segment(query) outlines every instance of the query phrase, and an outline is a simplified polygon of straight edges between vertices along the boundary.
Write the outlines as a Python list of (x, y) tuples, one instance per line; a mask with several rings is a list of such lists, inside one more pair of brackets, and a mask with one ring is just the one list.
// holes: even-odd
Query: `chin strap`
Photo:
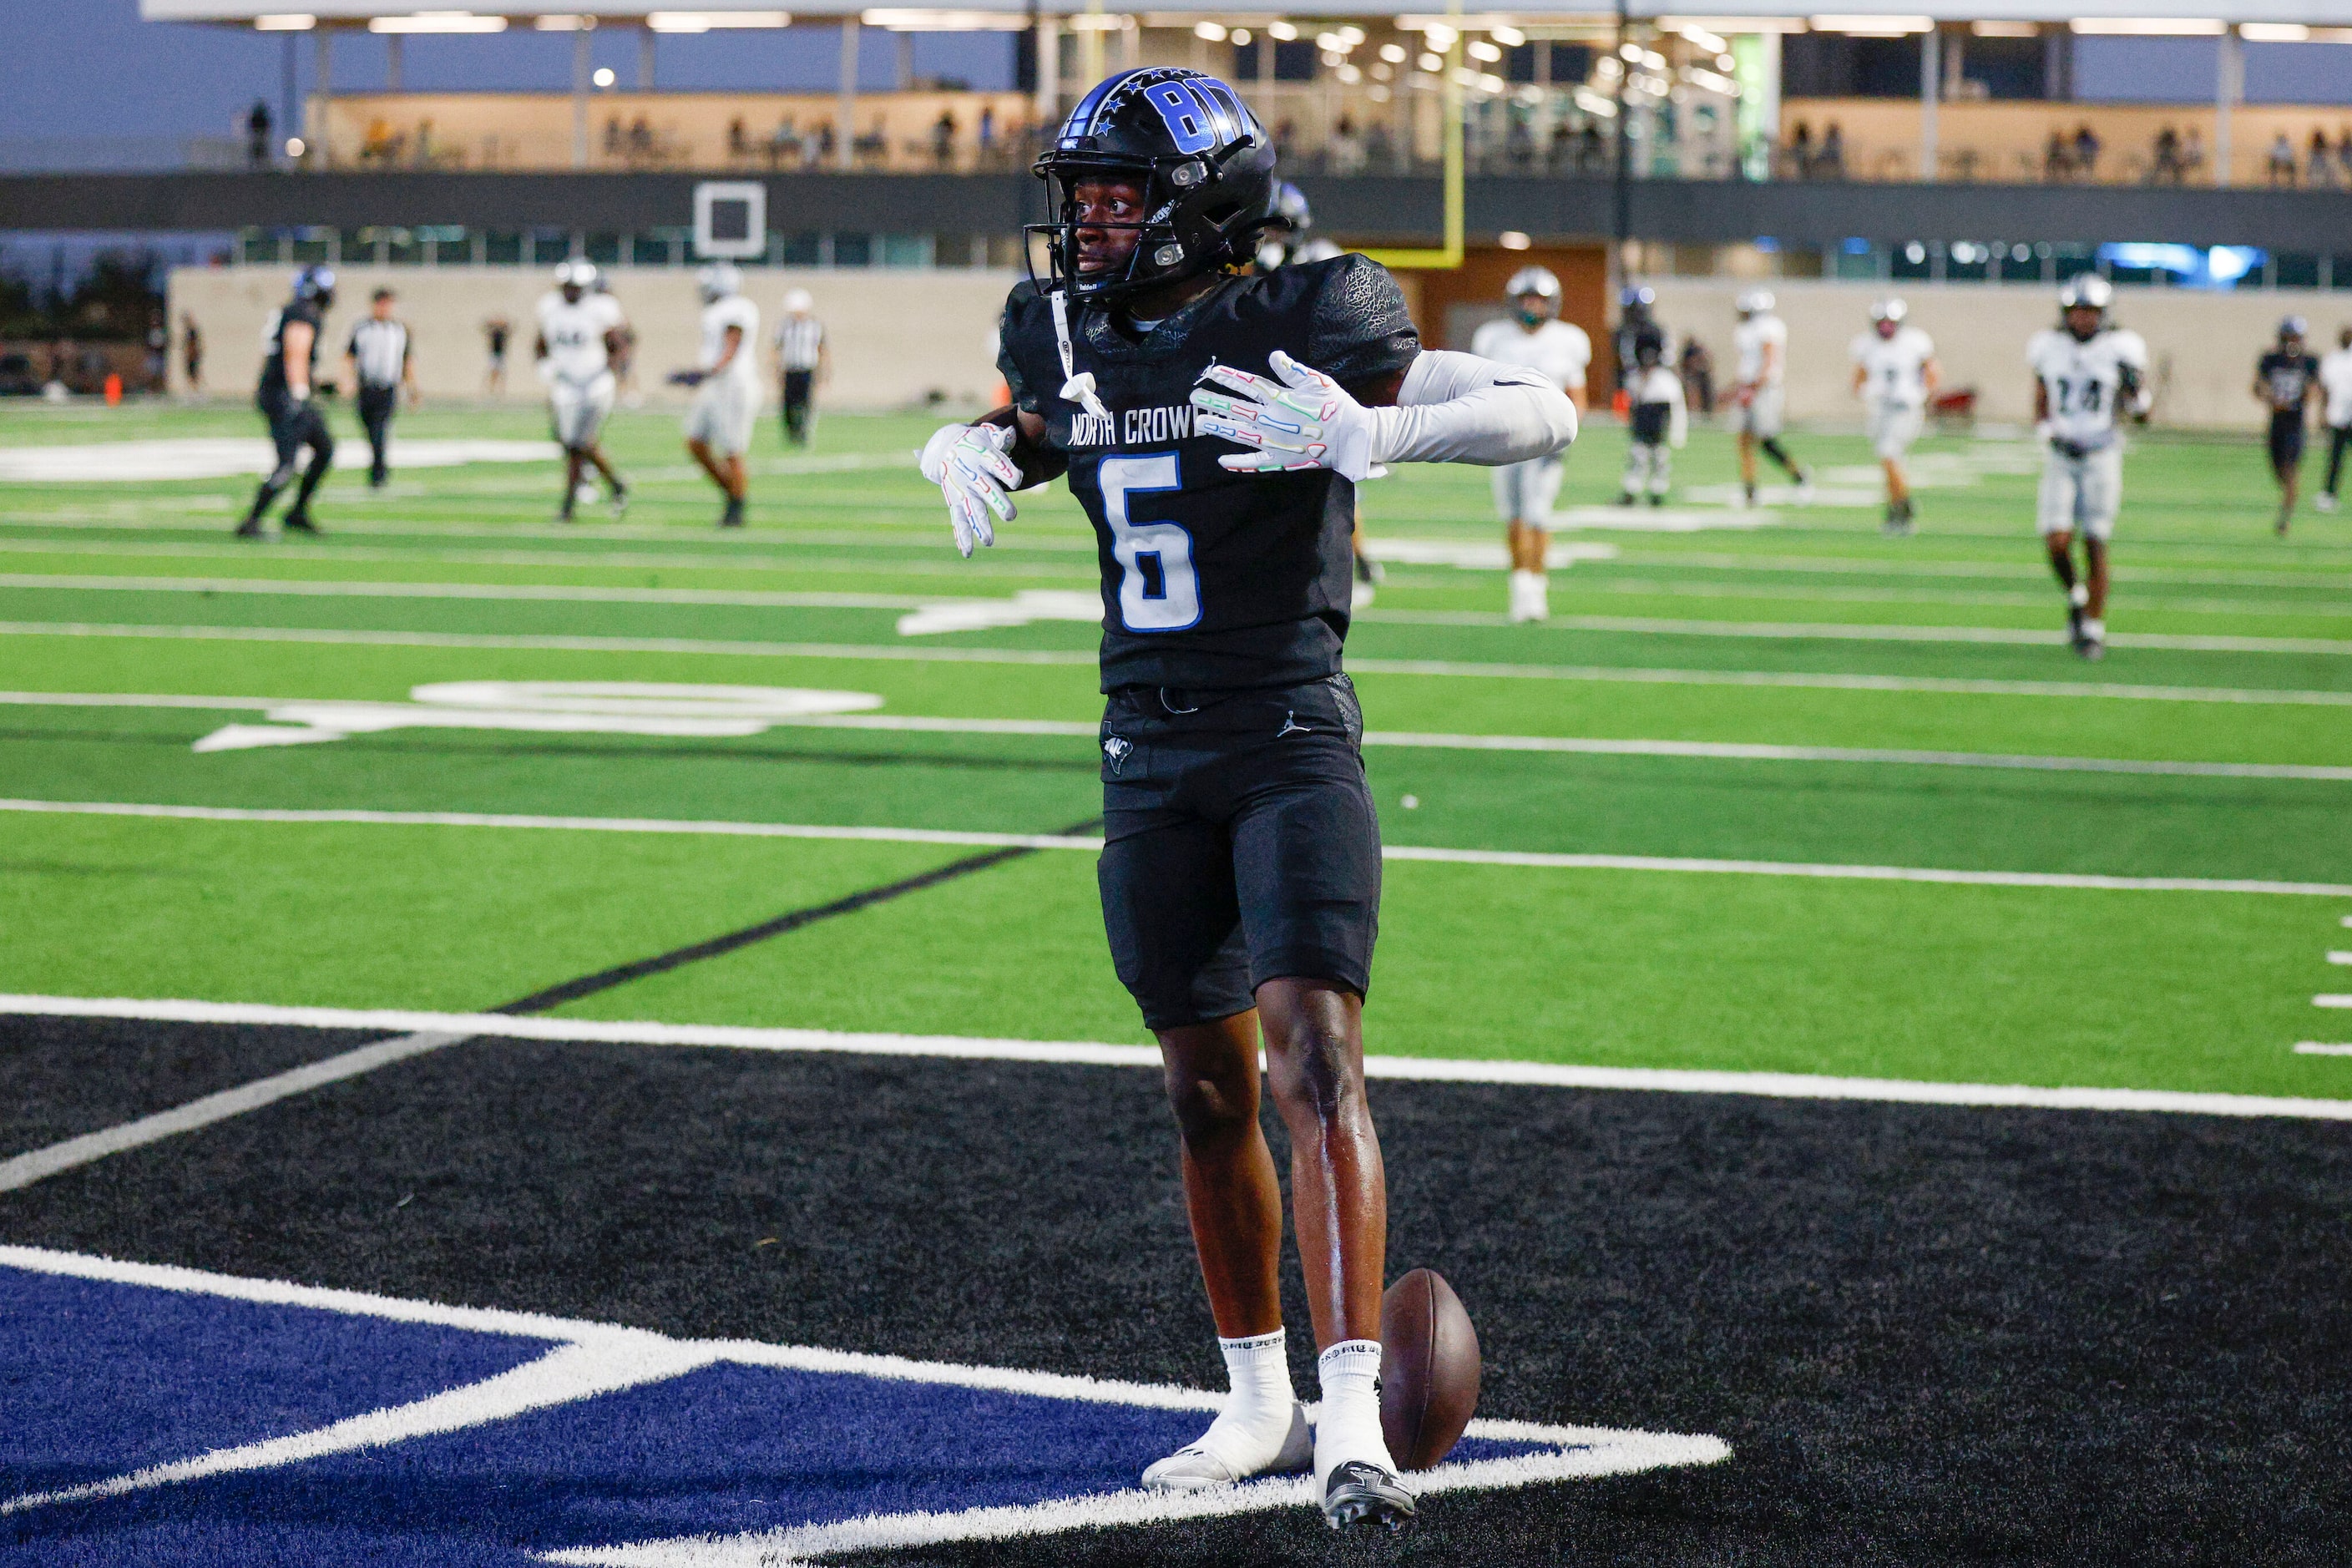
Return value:
[(1076, 403), (1091, 416), (1108, 420), (1110, 412), (1097, 394), (1094, 374), (1076, 372), (1074, 349), (1068, 318), (1068, 302), (1066, 289), (1056, 289), (1049, 295), (1060, 359), (1066, 378), (1058, 394), (1063, 399)]

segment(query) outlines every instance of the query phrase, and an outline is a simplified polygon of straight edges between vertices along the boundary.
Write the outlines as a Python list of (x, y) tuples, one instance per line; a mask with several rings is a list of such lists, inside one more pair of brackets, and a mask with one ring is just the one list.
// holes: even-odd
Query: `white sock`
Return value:
[(2082, 608), (2087, 605), (2089, 596), (2087, 585), (2078, 582), (2068, 590), (2070, 604), (2076, 608)]
[(2104, 641), (2104, 619), (2086, 617), (2083, 624), (2084, 637), (2094, 641)]
[(1327, 1485), (1333, 1468), (1350, 1461), (1370, 1462), (1393, 1473), (1396, 1466), (1387, 1451), (1381, 1424), (1379, 1384), (1382, 1346), (1375, 1340), (1341, 1341), (1321, 1352), (1318, 1364), (1322, 1398), (1316, 1431), (1315, 1465), (1318, 1490)]
[(1229, 1374), (1229, 1393), (1223, 1407), (1199, 1442), (1242, 1476), (1272, 1465), (1288, 1436), (1296, 1400), (1287, 1363), (1286, 1331), (1278, 1329), (1267, 1335), (1218, 1341)]
[(1548, 601), (1548, 577), (1546, 574), (1538, 572), (1529, 572), (1528, 597), (1530, 613), (1538, 618), (1547, 617), (1549, 613)]

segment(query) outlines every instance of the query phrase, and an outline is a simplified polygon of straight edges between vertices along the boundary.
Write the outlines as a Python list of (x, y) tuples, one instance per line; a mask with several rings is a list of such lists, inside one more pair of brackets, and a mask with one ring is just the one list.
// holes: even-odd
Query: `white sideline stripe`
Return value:
[[(719, 1537), (694, 1536), (610, 1546), (557, 1550), (541, 1554), (541, 1561), (594, 1568), (814, 1568), (814, 1556), (980, 1539), (997, 1540), (1081, 1530), (1227, 1516), (1281, 1508), (1312, 1506), (1316, 1498), (1311, 1478), (1283, 1478), (1186, 1494), (1126, 1491), (1028, 1505), (1001, 1506), (951, 1513), (913, 1512)], [(1554, 1453), (1444, 1464), (1406, 1479), (1417, 1496), (1466, 1489), (1505, 1489), (1549, 1481), (1635, 1473), (1661, 1468), (1715, 1464), (1731, 1457), (1730, 1446), (1713, 1436), (1592, 1431), (1575, 1446)], [(1469, 1436), (1500, 1436), (1482, 1430), (1488, 1423), (1473, 1421)]]
[[(57, 1503), (128, 1493), (218, 1474), (261, 1469), (485, 1425), (542, 1408), (673, 1378), (719, 1362), (929, 1384), (1046, 1398), (1206, 1412), (1222, 1407), (1223, 1396), (1201, 1390), (735, 1340), (683, 1340), (618, 1325), (495, 1310), (471, 1309), (22, 1247), (0, 1247), (0, 1267), (91, 1280), (557, 1342), (547, 1355), (478, 1383), (346, 1419), (312, 1431), (223, 1449), (91, 1483), (0, 1500), (0, 1517)], [(1467, 1427), (1472, 1437), (1559, 1445), (1561, 1452), (1444, 1466), (1415, 1479), (1423, 1491), (1496, 1487), (1722, 1460), (1731, 1449), (1713, 1436), (1567, 1426), (1481, 1418)], [(1047, 1506), (898, 1517), (812, 1528), (825, 1531), (920, 1528), (925, 1541), (1063, 1528)], [(1137, 1521), (1187, 1516), (1151, 1494), (1126, 1492), (1073, 1504), (1148, 1505)], [(1297, 1481), (1265, 1483), (1244, 1506), (1265, 1509), (1308, 1499)], [(998, 1529), (1007, 1511), (1025, 1521), (1017, 1531)], [(708, 1538), (651, 1544), (665, 1548), (701, 1547)], [(604, 1561), (559, 1555), (550, 1561)]]
[[(1045, 666), (1095, 666), (1095, 650), (1036, 650), (858, 644), (814, 644), (674, 638), (201, 626), (0, 621), (0, 636), (122, 637), (366, 646), (610, 652)], [(2164, 686), (1738, 670), (1709, 670), (1368, 658), (1349, 660), (1349, 668), (1362, 674), (1857, 690), (1896, 692), (2339, 707), (2352, 707), (2352, 691)]]
[(2331, 965), (2352, 965), (2352, 951), (2332, 950), (2327, 952), (2326, 960)]
[[(1780, 640), (1834, 640), (2064, 647), (2063, 631), (1957, 626), (1932, 626), (1864, 623), (1779, 623), (1554, 614), (1538, 625), (1538, 629)], [(2173, 651), (2352, 655), (2352, 639), (2273, 637), (2209, 634), (2110, 633), (2110, 646)], [(1412, 611), (1369, 609), (1355, 618), (1382, 624), (1440, 626), (1504, 626), (1511, 624), (1507, 613), (1488, 611)], [(1720, 596), (1773, 597), (1771, 589), (1730, 585)], [(2273, 607), (2232, 613), (2296, 614), (2301, 609)], [(1660, 597), (1690, 592), (1661, 586), (1653, 591)], [(2192, 605), (2161, 605), (2173, 613), (2197, 613)], [(2313, 609), (2311, 615), (2336, 616), (2346, 612)], [(2022, 596), (1998, 603), (2039, 603)], [(1889, 595), (1889, 602), (1905, 602), (1902, 595)], [(1612, 584), (1610, 592), (1631, 591)]]
[[(0, 811), (260, 823), (473, 826), (520, 829), (682, 834), (1099, 851), (1104, 841), (1093, 837), (693, 820), (576, 817), (444, 812), (400, 812), (356, 809), (249, 808), (0, 799)], [(1383, 846), (1386, 859), (1570, 869), (1601, 869), (1754, 875), (2028, 888), (2352, 897), (2352, 885), (2220, 879), (2153, 878), (1851, 865)]]
[(0, 1161), (0, 1192), (16, 1190), (68, 1170), (247, 1113), (276, 1101), (464, 1041), (467, 1034), (425, 1030), (373, 1043), (126, 1122)]
[(2313, 997), (2313, 1005), (2321, 1008), (2336, 1009), (2352, 1009), (2352, 994), (2322, 994)]
[[(432, 1031), (539, 1041), (927, 1057), (1159, 1069), (1162, 1062), (1155, 1046), (703, 1025), (211, 1002), (0, 994), (0, 1015), (119, 1018), (246, 1026)], [(2352, 1121), (2352, 1100), (2208, 1092), (1941, 1082), (1781, 1073), (1574, 1066), (1521, 1061), (1375, 1056), (1364, 1058), (1367, 1077), (1391, 1080), (1718, 1094), (1957, 1106), (2157, 1112)]]
[[(367, 597), (509, 601), (540, 601), (804, 608), (909, 610), (941, 602), (939, 595), (581, 586), (556, 584), (484, 584), (360, 580), (295, 580), (250, 577), (186, 577), (0, 574), (0, 588), (152, 592), (331, 597)], [(993, 605), (1003, 601), (987, 597), (972, 602)]]
[[(1370, 731), (1362, 737), (1365, 745), (1522, 752), (1952, 766), (2017, 770), (2352, 782), (2352, 766), (2100, 758), (1755, 743)], [(1092, 739), (1099, 731), (1097, 722), (1075, 721), (973, 719), (878, 714), (762, 715), (770, 726), (812, 727), (894, 732), (967, 733)], [(139, 707), (229, 710), (263, 710), (331, 700), (0, 691), (0, 705)]]
[[(254, 808), (0, 798), (0, 811), (255, 823), (446, 826), (693, 835), (1100, 851), (1104, 841), (1097, 837), (682, 819), (614, 818), (445, 812), (404, 812), (361, 809)], [(1479, 849), (1389, 845), (1382, 847), (1384, 859), (1527, 868), (1748, 875), (2066, 889), (2352, 897), (2352, 885), (2253, 879), (2143, 877)]]
[(2352, 1056), (2352, 1044), (2337, 1043), (2300, 1042), (2294, 1048), (2295, 1053), (2302, 1055), (2338, 1056)]

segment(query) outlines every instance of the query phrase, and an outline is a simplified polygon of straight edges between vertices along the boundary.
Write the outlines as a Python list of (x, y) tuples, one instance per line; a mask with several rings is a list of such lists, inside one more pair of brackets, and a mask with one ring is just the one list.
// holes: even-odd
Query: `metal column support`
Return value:
[(309, 133), (309, 147), (320, 168), (331, 167), (332, 160), (330, 128), (331, 96), (331, 28), (322, 26), (315, 28), (315, 70), (314, 100), (318, 107), (317, 125), (304, 127)]
[(589, 166), (590, 144), (589, 122), (590, 119), (589, 100), (592, 68), (591, 33), (583, 27), (573, 32), (572, 83), (572, 167), (583, 171)]
[(639, 28), (638, 53), (635, 85), (638, 91), (653, 91), (656, 85), (656, 34), (648, 26)]
[(404, 89), (404, 36), (397, 34), (385, 35), (387, 66), (386, 72), (386, 90), (392, 92), (398, 92)]
[(1941, 28), (1932, 24), (1922, 37), (1920, 71), (1921, 115), (1921, 146), (1919, 179), (1930, 184), (1937, 180), (1939, 166), (1939, 135), (1938, 110), (1942, 93)]
[(2232, 110), (2243, 96), (2243, 60), (2242, 41), (2235, 26), (2230, 26), (2220, 39), (2215, 100), (2214, 181), (2216, 186), (2226, 187), (2232, 184)]
[(860, 26), (857, 13), (845, 14), (841, 26), (841, 56), (837, 108), (836, 155), (838, 167), (844, 171), (855, 169), (855, 115), (858, 86)]

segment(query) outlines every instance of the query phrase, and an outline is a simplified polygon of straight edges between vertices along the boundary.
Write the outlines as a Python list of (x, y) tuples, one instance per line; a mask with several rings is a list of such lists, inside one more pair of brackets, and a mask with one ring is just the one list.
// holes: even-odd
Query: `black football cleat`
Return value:
[(315, 536), (321, 531), (307, 512), (297, 511), (287, 514), (281, 521), (281, 531), (288, 532), (297, 532)]
[(236, 537), (247, 539), (256, 539), (263, 537), (264, 531), (263, 519), (258, 513), (246, 518), (234, 531)]
[(2068, 644), (2075, 652), (2080, 653), (2085, 641), (2084, 631), (2084, 612), (2082, 607), (2070, 604), (2068, 610)]
[(1379, 562), (1368, 554), (1358, 553), (1354, 557), (1354, 568), (1356, 579), (1366, 585), (1375, 587), (1381, 585), (1386, 578), (1384, 569)]
[(1320, 1507), (1328, 1522), (1334, 1530), (1346, 1530), (1369, 1521), (1397, 1531), (1415, 1516), (1415, 1499), (1393, 1473), (1364, 1461), (1349, 1461), (1337, 1466), (1328, 1478)]
[(719, 523), (720, 528), (741, 528), (745, 526), (744, 501), (730, 499), (727, 504)]

